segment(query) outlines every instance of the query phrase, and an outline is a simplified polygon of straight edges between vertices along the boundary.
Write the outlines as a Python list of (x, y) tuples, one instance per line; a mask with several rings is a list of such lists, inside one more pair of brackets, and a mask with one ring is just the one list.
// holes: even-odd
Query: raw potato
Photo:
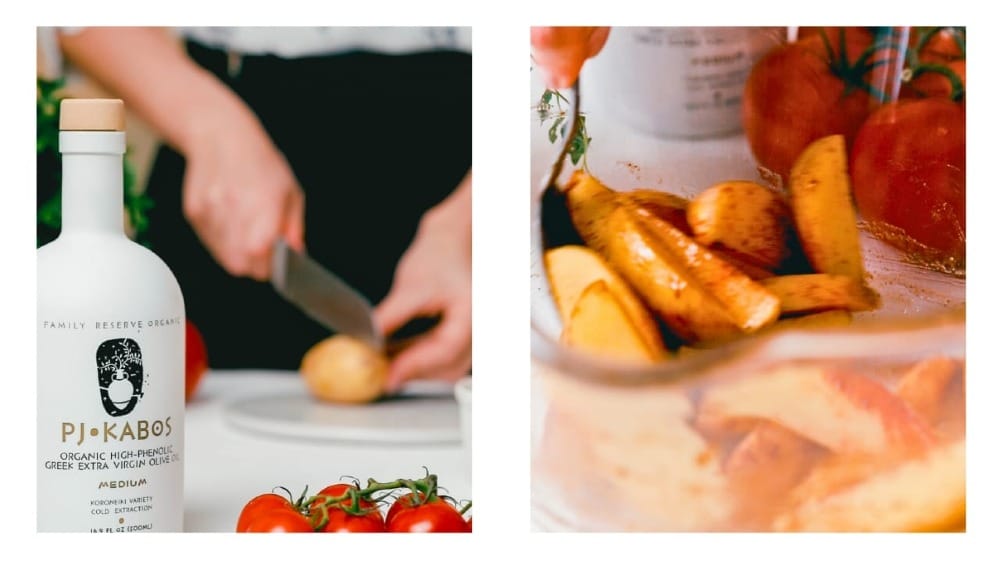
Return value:
[(363, 341), (344, 335), (335, 335), (319, 342), (307, 351), (303, 358), (300, 369), (309, 390), (316, 397), (325, 401), (345, 403), (363, 403), (372, 401), (381, 396), (388, 372), (388, 361), (384, 355)]
[(563, 332), (563, 341), (569, 345), (600, 355), (624, 360), (655, 361), (661, 358), (661, 354), (652, 352), (646, 346), (639, 333), (629, 319), (626, 312), (604, 280), (597, 280), (584, 289), (571, 314)]
[(622, 278), (592, 249), (576, 245), (568, 245), (549, 250), (543, 255), (550, 287), (565, 327), (568, 323), (572, 313), (585, 289), (595, 281), (604, 281), (610, 291), (623, 309), (652, 357), (663, 357), (666, 352), (660, 332), (654, 319), (648, 310)]
[(762, 268), (772, 270), (778, 267), (789, 253), (787, 238), (789, 227), (789, 212), (783, 197), (773, 190), (750, 181), (727, 181), (712, 186), (695, 197), (688, 206), (686, 216), (695, 240), (706, 247), (717, 245), (732, 251), (742, 258)]
[(793, 218), (804, 252), (815, 270), (820, 273), (844, 275), (863, 282), (864, 275), (859, 236), (854, 208), (852, 204), (844, 136), (833, 135), (818, 139), (808, 146), (798, 158), (792, 168), (789, 181), (789, 188)]
[(871, 290), (857, 279), (846, 276), (826, 274), (805, 274), (771, 277), (757, 281), (780, 299), (782, 313), (793, 313), (816, 312), (834, 309), (842, 309), (850, 311), (866, 311), (876, 308), (878, 304), (878, 296)]

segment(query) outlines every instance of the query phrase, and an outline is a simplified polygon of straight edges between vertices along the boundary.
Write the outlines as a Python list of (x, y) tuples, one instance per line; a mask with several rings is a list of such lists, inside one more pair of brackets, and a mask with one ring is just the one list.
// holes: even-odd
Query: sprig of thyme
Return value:
[[(555, 143), (560, 139), (564, 139), (568, 132), (571, 118), (567, 110), (563, 108), (563, 103), (569, 104), (569, 100), (556, 90), (546, 89), (542, 95), (540, 101), (534, 108), (538, 114), (540, 127), (550, 123), (548, 131), (548, 138), (551, 143)], [(583, 169), (589, 172), (586, 157), (592, 139), (586, 131), (586, 116), (581, 112), (578, 118), (578, 127), (576, 136), (572, 139), (568, 152), (574, 166), (582, 162)]]

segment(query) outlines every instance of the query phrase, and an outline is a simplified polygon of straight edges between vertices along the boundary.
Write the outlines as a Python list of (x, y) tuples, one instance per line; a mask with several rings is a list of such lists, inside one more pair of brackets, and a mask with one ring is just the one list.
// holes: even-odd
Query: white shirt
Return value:
[(438, 50), (456, 50), (471, 53), (471, 28), (467, 27), (182, 27), (177, 30), (185, 37), (207, 46), (243, 54), (270, 54), (288, 58), (361, 50), (398, 54)]

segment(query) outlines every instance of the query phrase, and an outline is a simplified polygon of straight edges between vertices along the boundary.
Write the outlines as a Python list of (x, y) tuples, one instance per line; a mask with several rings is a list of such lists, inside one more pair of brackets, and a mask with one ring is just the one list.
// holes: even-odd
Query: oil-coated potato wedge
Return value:
[(578, 173), (568, 183), (565, 190), (572, 220), (581, 237), (611, 265), (680, 338), (689, 341), (720, 340), (754, 331), (775, 321), (780, 311), (778, 299), (734, 267), (714, 255), (667, 222), (608, 188), (589, 175)]
[(789, 189), (792, 215), (804, 252), (815, 270), (820, 273), (843, 275), (864, 281), (864, 271), (855, 212), (852, 202), (844, 136), (833, 135), (818, 139), (806, 148), (793, 165), (789, 180)]
[(852, 311), (865, 311), (873, 309), (878, 306), (878, 296), (858, 279), (842, 275), (820, 274), (803, 274), (771, 277), (757, 281), (780, 299), (782, 314), (795, 313), (816, 312), (837, 309)]
[(827, 495), (806, 500), (789, 512), (778, 517), (772, 527), (777, 531), (923, 532), (959, 530), (964, 526), (966, 489), (965, 439), (935, 448), (926, 455), (917, 457), (876, 474), (866, 473), (865, 479), (849, 487), (836, 489)]
[(576, 245), (567, 245), (548, 250), (543, 257), (550, 287), (564, 325), (568, 323), (572, 313), (585, 289), (596, 281), (603, 281), (609, 290), (615, 297), (652, 356), (657, 357), (666, 357), (666, 352), (659, 329), (650, 312), (624, 280), (600, 255), (588, 247)]
[(658, 190), (641, 188), (621, 193), (621, 197), (625, 198), (632, 202), (639, 207), (644, 208), (661, 219), (666, 221), (690, 237), (692, 232), (687, 219), (687, 211), (690, 201), (680, 196)]
[(778, 298), (744, 273), (685, 235), (676, 228), (645, 210), (625, 203), (626, 210), (634, 214), (642, 228), (651, 233), (662, 249), (671, 254), (690, 272), (695, 280), (731, 314), (741, 331), (745, 333), (752, 333), (774, 322), (780, 312)]
[(741, 333), (731, 314), (701, 286), (680, 260), (657, 243), (653, 236), (640, 226), (636, 216), (624, 207), (618, 195), (590, 175), (577, 171), (564, 188), (573, 224), (587, 245), (599, 253), (628, 283), (677, 336), (688, 341), (720, 338)]
[(845, 310), (833, 310), (817, 313), (782, 319), (773, 325), (772, 330), (779, 330), (818, 329), (843, 327), (849, 325), (852, 320), (852, 316), (850, 312)]
[(709, 388), (703, 393), (698, 416), (699, 423), (715, 427), (722, 426), (726, 419), (755, 418), (775, 422), (837, 453), (883, 454), (890, 451), (923, 451), (933, 443), (933, 435), (929, 426), (898, 397), (879, 383), (859, 373), (832, 370), (818, 366), (790, 365)]
[(962, 362), (948, 357), (931, 357), (918, 363), (908, 370), (899, 380), (896, 392), (914, 411), (920, 414), (933, 424), (937, 422), (942, 410), (944, 399), (949, 386), (964, 373), (964, 366)]
[(713, 185), (695, 197), (687, 208), (687, 219), (695, 240), (705, 246), (713, 248), (717, 245), (730, 250), (746, 260), (762, 268), (772, 270), (778, 267), (789, 253), (787, 240), (790, 220), (787, 205), (782, 194), (754, 182), (733, 180)]
[[(693, 232), (688, 222), (688, 212), (690, 201), (680, 196), (658, 190), (648, 189), (637, 189), (632, 191), (621, 193), (619, 197), (626, 199), (657, 217), (667, 222), (689, 237), (694, 237)], [(717, 256), (725, 260), (740, 270), (753, 280), (774, 276), (773, 271), (759, 265), (757, 261), (734, 250), (720, 246), (714, 246), (711, 251)]]
[(653, 362), (660, 359), (659, 355), (654, 354), (649, 351), (638, 332), (632, 324), (626, 312), (604, 280), (594, 282), (583, 291), (564, 328), (562, 339), (567, 344), (606, 357), (625, 360)]

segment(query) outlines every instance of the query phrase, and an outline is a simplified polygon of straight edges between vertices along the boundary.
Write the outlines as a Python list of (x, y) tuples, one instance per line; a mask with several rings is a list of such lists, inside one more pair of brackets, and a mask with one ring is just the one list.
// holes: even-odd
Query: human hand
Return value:
[(387, 392), (397, 390), (406, 380), (428, 378), (455, 381), (468, 374), (471, 364), (471, 208), (468, 194), (472, 177), (468, 175), (462, 186), (447, 200), (424, 215), (414, 240), (397, 265), (391, 289), (375, 310), (376, 324), (388, 335), (414, 318), (440, 316), (441, 320), (431, 331), (418, 337), (392, 360), (386, 385)]
[(573, 86), (585, 61), (600, 52), (607, 40), (610, 31), (609, 27), (532, 27), (531, 34), (532, 58), (545, 71), (547, 87), (559, 89)]
[(184, 213), (202, 242), (220, 265), (233, 276), (246, 276), (262, 281), (270, 279), (272, 244), (283, 237), (289, 246), (300, 251), (304, 250), (304, 195), (287, 161), (252, 115), (235, 112), (224, 119), (217, 116), (196, 135), (184, 151), (187, 163), (182, 192)]

